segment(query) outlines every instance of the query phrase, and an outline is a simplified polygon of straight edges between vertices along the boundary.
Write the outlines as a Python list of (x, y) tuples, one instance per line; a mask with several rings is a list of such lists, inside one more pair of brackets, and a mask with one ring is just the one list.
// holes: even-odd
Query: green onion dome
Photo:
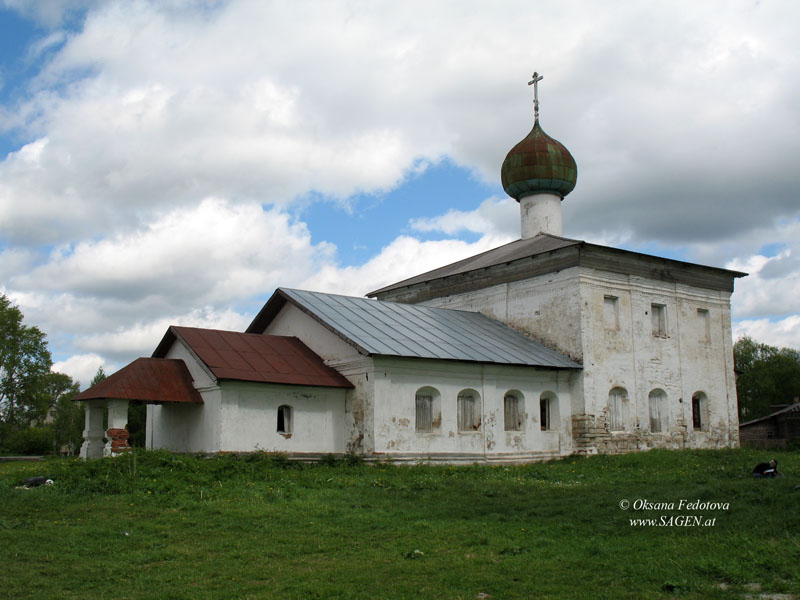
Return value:
[(552, 193), (564, 197), (575, 188), (577, 177), (577, 168), (575, 160), (565, 146), (545, 133), (542, 129), (537, 118), (531, 131), (527, 136), (508, 152), (501, 169), (501, 180), (505, 192), (518, 201), (523, 197), (537, 193)]

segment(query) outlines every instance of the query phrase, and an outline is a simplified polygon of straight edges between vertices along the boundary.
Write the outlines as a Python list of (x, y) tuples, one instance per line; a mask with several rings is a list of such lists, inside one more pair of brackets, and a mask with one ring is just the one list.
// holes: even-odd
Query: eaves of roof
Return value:
[(800, 413), (800, 403), (794, 403), (794, 404), (774, 412), (770, 414), (744, 423), (740, 423), (739, 428), (758, 423), (784, 414), (796, 412), (796, 413)]
[(301, 341), (294, 337), (267, 335), (188, 327), (171, 326), (154, 352), (154, 356), (164, 356), (175, 341), (182, 343), (214, 379), (296, 385), (343, 388), (353, 388), (352, 384), (338, 372), (324, 364), (323, 360)]
[(286, 303), (290, 303), (350, 345), (363, 355), (464, 361), (469, 362), (575, 369), (581, 366), (569, 358), (480, 313), (382, 301), (308, 291), (278, 288), (247, 330), (254, 333), (263, 332)]
[[(390, 285), (368, 293), (368, 297), (380, 297), (392, 292), (440, 282), (449, 278), (480, 272), (492, 272), (502, 265), (525, 265), (523, 271), (535, 275), (581, 265), (622, 273), (642, 275), (672, 281), (684, 280), (691, 284), (716, 288), (732, 288), (732, 279), (744, 277), (747, 273), (681, 261), (542, 233), (532, 238), (517, 240), (499, 247)], [(541, 261), (540, 258), (561, 256), (561, 260)], [(519, 275), (506, 275), (509, 280), (515, 280)]]
[(176, 359), (148, 358), (143, 357), (136, 360), (75, 396), (72, 400), (81, 401), (97, 399), (118, 399), (151, 403), (190, 403), (203, 404), (202, 398), (193, 385), (192, 378), (183, 360)]

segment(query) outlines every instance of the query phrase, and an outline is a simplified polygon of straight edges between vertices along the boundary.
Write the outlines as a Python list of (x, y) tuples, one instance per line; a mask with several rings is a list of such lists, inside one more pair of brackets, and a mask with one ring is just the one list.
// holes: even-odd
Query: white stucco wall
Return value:
[(177, 452), (217, 452), (221, 450), (220, 437), (221, 396), (219, 388), (206, 388), (200, 392), (205, 404), (183, 404), (167, 403), (147, 406), (146, 445), (149, 449), (165, 449)]
[[(221, 384), (222, 399), (221, 420), (221, 449), (227, 451), (277, 451), (291, 453), (340, 453), (345, 451), (344, 426), (346, 389), (283, 385), (230, 381)], [(281, 404), (291, 406), (292, 420), (291, 433), (281, 433), (277, 432), (278, 408)]]
[[(613, 386), (627, 389), (630, 402), (627, 433), (612, 433), (612, 447), (615, 438), (625, 439), (625, 449), (667, 446), (719, 447), (738, 443), (738, 426), (730, 322), (730, 293), (582, 267), (573, 267), (560, 272), (425, 301), (424, 305), (480, 311), (583, 363), (582, 375), (572, 386), (572, 413), (589, 415), (602, 420), (607, 417), (608, 395)], [(650, 435), (649, 394), (654, 389), (664, 389), (668, 399), (670, 431)], [(695, 392), (704, 392), (708, 398), (708, 427), (696, 432), (692, 429), (691, 398)], [(653, 336), (651, 310), (654, 303), (666, 306), (667, 327), (666, 336)], [(613, 326), (606, 322), (605, 296), (617, 298), (618, 317)], [(697, 315), (697, 308), (708, 311), (708, 337), (705, 324)]]
[(287, 302), (281, 310), (269, 324), (263, 333), (272, 335), (293, 336), (298, 338), (327, 362), (339, 362), (358, 359), (360, 355), (357, 350), (311, 317), (291, 304)]
[(420, 303), (422, 305), (463, 310), (477, 311), (507, 324), (511, 327), (578, 361), (582, 359), (583, 346), (581, 321), (582, 309), (580, 298), (580, 272), (577, 266), (559, 272), (514, 282), (499, 284), (480, 290), (431, 299)]
[[(594, 271), (584, 269), (581, 278), (581, 295), (584, 306), (584, 393), (587, 414), (601, 415), (607, 406), (609, 390), (617, 385), (629, 391), (630, 407), (627, 431), (649, 436), (645, 446), (723, 446), (737, 442), (735, 432), (738, 428), (730, 335), (730, 297), (728, 293), (661, 281)], [(669, 431), (650, 434), (649, 395), (655, 388), (666, 392), (669, 411)], [(704, 392), (708, 398), (708, 431), (694, 431), (692, 425), (691, 400), (695, 392)], [(654, 335), (652, 322), (653, 303), (666, 306), (666, 331), (664, 335)], [(616, 328), (608, 320), (603, 306), (606, 297), (618, 297), (619, 320)], [(697, 309), (708, 310), (709, 325), (707, 337), (705, 323), (698, 316)]]
[[(429, 458), (445, 460), (463, 460), (500, 459), (524, 460), (569, 454), (572, 450), (572, 439), (570, 433), (571, 397), (574, 372), (460, 362), (376, 357), (375, 361), (374, 436), (375, 454), (398, 458)], [(441, 423), (432, 433), (416, 432), (415, 398), (418, 390), (428, 387), (433, 388), (440, 394)], [(476, 393), (481, 411), (481, 426), (476, 432), (459, 432), (457, 420), (457, 396), (467, 389)], [(504, 395), (514, 391), (524, 402), (524, 423), (521, 431), (506, 432), (504, 426)], [(539, 421), (539, 399), (543, 392), (551, 392), (558, 397), (558, 422), (551, 423), (551, 431), (542, 431)]]
[[(345, 448), (345, 400), (348, 389), (232, 381), (216, 382), (205, 368), (180, 341), (176, 341), (166, 354), (167, 358), (183, 359), (204, 401), (203, 405), (166, 403), (161, 405), (149, 405), (147, 409), (147, 447), (168, 449), (179, 452), (254, 451), (259, 450), (295, 453), (316, 453), (343, 452)], [(282, 404), (292, 407), (292, 434), (280, 434), (277, 430), (277, 410)]]
[(201, 394), (205, 404), (182, 404), (166, 403), (159, 405), (147, 405), (146, 446), (152, 449), (166, 449), (178, 452), (216, 452), (220, 450), (220, 430), (221, 394), (215, 380), (208, 371), (181, 342), (176, 340), (166, 353), (165, 358), (183, 360), (193, 379), (193, 385)]

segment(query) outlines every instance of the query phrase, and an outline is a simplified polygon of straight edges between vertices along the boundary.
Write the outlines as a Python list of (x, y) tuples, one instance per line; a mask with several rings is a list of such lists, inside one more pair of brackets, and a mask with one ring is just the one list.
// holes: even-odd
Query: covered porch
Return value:
[(135, 401), (151, 404), (176, 403), (187, 404), (203, 404), (203, 399), (193, 385), (193, 380), (183, 360), (158, 358), (139, 358), (102, 381), (75, 396), (73, 400), (86, 403), (84, 437), (79, 456), (85, 460), (119, 455), (129, 449), (128, 408), (130, 402)]

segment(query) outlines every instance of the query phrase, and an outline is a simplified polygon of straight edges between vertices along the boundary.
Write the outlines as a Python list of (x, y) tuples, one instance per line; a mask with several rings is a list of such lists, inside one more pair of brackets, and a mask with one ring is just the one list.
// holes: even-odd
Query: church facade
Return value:
[[(658, 448), (709, 448), (738, 446), (738, 415), (733, 365), (730, 304), (735, 279), (744, 273), (672, 260), (562, 237), (561, 201), (575, 186), (578, 170), (569, 150), (541, 130), (537, 97), (534, 128), (506, 157), (501, 173), (504, 190), (520, 202), (521, 240), (371, 292), (370, 299), (279, 288), (244, 333), (171, 327), (151, 358), (137, 360), (76, 398), (87, 402), (84, 458), (117, 453), (124, 445), (127, 401), (147, 402), (147, 446), (184, 452), (279, 451), (299, 458), (351, 451), (367, 458), (456, 462), (531, 461), (573, 454), (615, 453)], [(108, 430), (101, 429), (103, 406), (109, 405)]]

